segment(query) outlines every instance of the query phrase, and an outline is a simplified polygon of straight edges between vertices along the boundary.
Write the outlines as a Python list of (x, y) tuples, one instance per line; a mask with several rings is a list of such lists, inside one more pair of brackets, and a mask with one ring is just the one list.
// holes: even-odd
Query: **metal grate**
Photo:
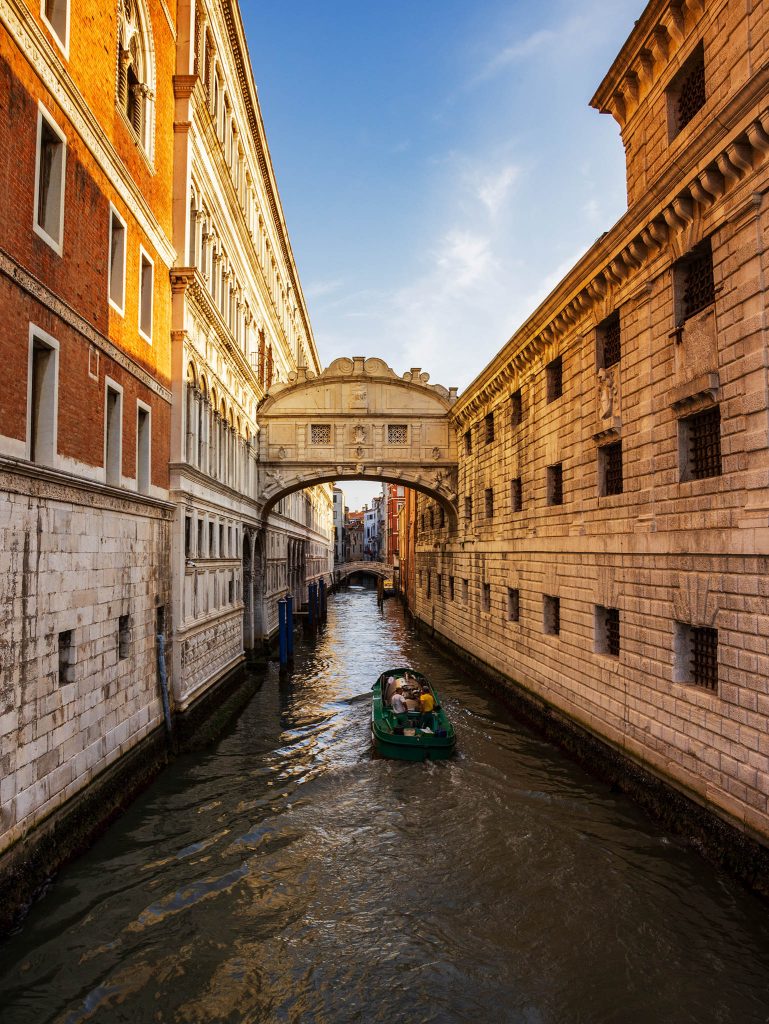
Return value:
[(689, 470), (692, 479), (701, 479), (721, 475), (720, 416), (720, 406), (715, 406), (689, 418), (687, 424), (689, 435)]
[(603, 351), (603, 368), (608, 368), (620, 362), (621, 356), (621, 343), (620, 320), (619, 313), (615, 311), (604, 323), (602, 331)]
[(494, 423), (494, 415), (492, 411), (485, 416), (485, 437), (486, 445), (494, 441), (495, 434)]
[(692, 627), (691, 636), (691, 680), (696, 685), (711, 689), (716, 691), (718, 684), (718, 630), (710, 627)]
[(511, 480), (511, 506), (513, 512), (520, 512), (522, 509), (522, 479), (519, 477)]
[(331, 444), (331, 424), (311, 424), (310, 429), (310, 441), (311, 445), (323, 445), (327, 446)]
[(603, 608), (604, 616), (605, 648), (607, 654), (618, 656), (620, 652), (620, 619), (619, 610), (615, 608)]
[(617, 442), (604, 446), (602, 451), (604, 466), (604, 495), (608, 496), (622, 494), (623, 487), (622, 442)]
[(685, 262), (683, 273), (683, 316), (685, 321), (715, 301), (715, 292), (713, 272), (712, 249), (708, 240), (692, 252)]
[(519, 389), (510, 395), (511, 425), (514, 427), (520, 425), (523, 417), (522, 396), (521, 389)]
[(388, 444), (397, 445), (405, 445), (408, 439), (407, 430), (407, 425), (403, 424), (389, 424), (387, 430), (387, 438)]
[(695, 54), (688, 67), (684, 69), (684, 76), (680, 81), (677, 103), (677, 128), (679, 132), (685, 128), (695, 115), (704, 106), (706, 99), (704, 54), (700, 52)]
[(547, 468), (548, 480), (548, 505), (563, 505), (563, 475), (562, 464), (557, 464)]

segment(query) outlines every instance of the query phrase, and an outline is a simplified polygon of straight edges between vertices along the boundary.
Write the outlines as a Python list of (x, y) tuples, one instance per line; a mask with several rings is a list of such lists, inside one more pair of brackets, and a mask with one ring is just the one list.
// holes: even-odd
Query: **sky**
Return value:
[[(341, 355), (380, 356), (399, 373), (418, 365), (443, 386), (465, 388), (593, 242), (621, 216), (626, 207), (624, 153), (616, 123), (587, 104), (645, 6), (642, 0), (399, 0), (241, 0), (250, 54), (286, 221), (322, 365)], [(382, 489), (380, 484), (344, 482), (347, 504), (355, 509)]]

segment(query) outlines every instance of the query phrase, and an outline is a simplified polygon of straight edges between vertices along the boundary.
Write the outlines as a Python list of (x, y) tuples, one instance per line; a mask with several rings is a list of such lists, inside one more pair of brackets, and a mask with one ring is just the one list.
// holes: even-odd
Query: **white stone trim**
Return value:
[[(67, 139), (65, 134), (42, 102), (38, 101), (38, 115), (37, 119), (33, 213), (33, 231), (49, 245), (59, 256), (63, 255), (64, 212), (65, 196), (67, 152)], [(41, 144), (43, 118), (60, 140), (63, 146), (59, 194), (58, 239), (50, 235), (37, 221), (39, 197)]]
[[(154, 260), (140, 243), (139, 250), (139, 268), (137, 312), (137, 325), (139, 334), (148, 344), (152, 345), (152, 334), (154, 323), (154, 302), (155, 280), (155, 269)], [(144, 258), (149, 264), (152, 271), (152, 283), (150, 299), (150, 331), (149, 336), (142, 328), (142, 303), (143, 299), (142, 288), (143, 262)]]
[[(104, 412), (103, 447), (103, 478), (106, 483), (112, 486), (123, 487), (122, 467), (123, 459), (123, 423), (125, 411), (124, 404), (124, 387), (105, 374), (103, 394), (104, 398), (103, 406)], [(108, 429), (108, 390), (116, 391), (120, 397), (120, 414), (118, 448), (119, 455), (117, 479), (114, 483), (109, 480), (107, 439)]]
[(59, 342), (45, 330), (30, 322), (28, 337), (27, 399), (25, 451), (25, 458), (31, 462), (32, 420), (32, 388), (33, 346), (36, 338), (44, 342), (54, 352), (54, 397), (52, 414), (53, 418), (53, 457), (51, 461), (44, 464), (56, 469), (58, 462), (58, 417), (59, 395), (59, 359), (60, 349)]
[[(123, 318), (125, 314), (126, 286), (128, 241), (128, 229), (126, 221), (111, 201), (109, 205), (110, 214), (108, 236), (108, 271), (107, 280), (108, 302), (111, 308), (117, 312)], [(118, 305), (112, 298), (112, 232), (113, 216), (119, 221), (123, 228), (123, 259), (121, 288), (122, 296), (122, 305)]]
[[(150, 493), (152, 490), (152, 410), (150, 405), (137, 398), (136, 405), (136, 488), (138, 493)], [(145, 411), (148, 416), (149, 443), (147, 457), (147, 487), (146, 491), (140, 490), (139, 483), (139, 462), (140, 458), (139, 437), (139, 414), (140, 410)]]
[(48, 19), (45, 12), (46, 0), (41, 0), (40, 5), (40, 16), (43, 23), (49, 30), (65, 59), (69, 59), (70, 25), (70, 13), (71, 7), (70, 0), (63, 0), (66, 5), (65, 23), (65, 36), (63, 40), (59, 33), (52, 23)]

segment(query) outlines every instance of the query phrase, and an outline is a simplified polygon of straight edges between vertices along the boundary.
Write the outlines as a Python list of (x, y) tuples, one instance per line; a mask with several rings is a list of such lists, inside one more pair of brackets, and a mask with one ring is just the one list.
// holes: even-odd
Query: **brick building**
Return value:
[(626, 149), (628, 209), (619, 222), (598, 240), (467, 389), (451, 411), (460, 447), (459, 535), (450, 537), (428, 499), (418, 498), (416, 613), (442, 635), (527, 692), (751, 836), (769, 839), (769, 612), (766, 581), (769, 568), (769, 353), (766, 306), (769, 163), (769, 12), (764, 5), (656, 0), (647, 5), (592, 101), (618, 121)]
[(0, 398), (0, 778), (1, 850), (162, 723), (155, 634), (164, 631), (170, 606), (168, 477), (171, 383), (169, 270), (172, 262), (173, 76), (175, 26), (162, 0), (123, 0), (93, 15), (86, 4), (8, 0), (0, 8), (2, 207), (0, 211), (0, 352), (4, 369)]

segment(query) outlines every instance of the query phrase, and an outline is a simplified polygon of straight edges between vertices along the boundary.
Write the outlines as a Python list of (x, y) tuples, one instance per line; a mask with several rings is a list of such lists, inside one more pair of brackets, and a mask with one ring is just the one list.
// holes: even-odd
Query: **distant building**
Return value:
[(365, 510), (347, 512), (345, 524), (344, 543), (344, 561), (362, 561), (364, 556), (364, 520)]
[(333, 493), (333, 519), (334, 541), (334, 561), (335, 565), (340, 564), (345, 561), (344, 541), (345, 523), (345, 513), (344, 492), (339, 488), (334, 486)]
[(384, 511), (382, 558), (390, 565), (398, 565), (399, 547), (399, 513), (405, 501), (405, 494), (406, 488), (402, 485), (386, 483), (383, 485), (384, 499)]

